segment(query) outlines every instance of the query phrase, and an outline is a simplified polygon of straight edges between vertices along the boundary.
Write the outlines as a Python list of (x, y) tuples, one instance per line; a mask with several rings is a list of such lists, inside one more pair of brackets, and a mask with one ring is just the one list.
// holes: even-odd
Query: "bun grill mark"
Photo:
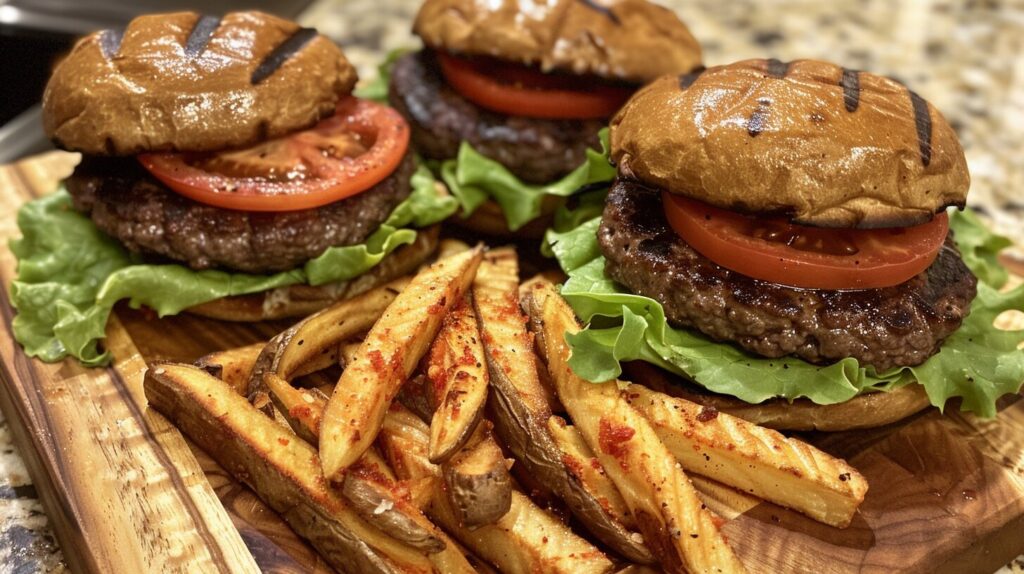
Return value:
[(766, 97), (758, 98), (758, 106), (751, 115), (747, 123), (747, 129), (748, 133), (751, 137), (755, 137), (761, 133), (764, 129), (772, 100)]
[(689, 88), (700, 76), (700, 72), (693, 73), (681, 74), (678, 78), (678, 85), (681, 90), (685, 90)]
[(219, 26), (221, 19), (218, 17), (207, 15), (202, 15), (196, 22), (194, 27), (186, 41), (184, 49), (186, 56), (193, 58), (198, 57), (206, 48), (213, 34)]
[[(751, 137), (755, 137), (764, 131), (772, 100), (766, 97), (762, 97), (758, 99), (758, 105), (747, 121), (747, 132)], [(777, 59), (773, 58), (766, 61), (766, 72), (770, 77), (778, 79), (784, 79), (790, 68), (791, 62), (783, 62)]]
[(787, 75), (791, 62), (782, 62), (777, 59), (773, 58), (766, 61), (766, 71), (770, 76), (778, 79), (782, 79)]
[(307, 28), (300, 28), (291, 36), (272, 50), (258, 65), (251, 76), (251, 83), (255, 85), (263, 81), (274, 73), (291, 57), (301, 50), (304, 46), (319, 34), (315, 29)]
[(109, 29), (101, 31), (99, 39), (99, 45), (102, 55), (109, 60), (116, 55), (120, 48), (124, 33), (123, 29), (118, 30)]
[(859, 77), (859, 71), (843, 68), (840, 84), (843, 90), (844, 102), (845, 107), (848, 112), (852, 112), (856, 111), (859, 105), (860, 90)]
[(620, 25), (621, 23), (619, 18), (610, 7), (602, 5), (596, 0), (579, 0), (580, 3), (589, 8), (603, 14), (616, 25)]
[(932, 127), (930, 114), (927, 102), (915, 92), (908, 89), (914, 113), (914, 119), (922, 162), (925, 167), (929, 166), (932, 152), (931, 138), (932, 134)]

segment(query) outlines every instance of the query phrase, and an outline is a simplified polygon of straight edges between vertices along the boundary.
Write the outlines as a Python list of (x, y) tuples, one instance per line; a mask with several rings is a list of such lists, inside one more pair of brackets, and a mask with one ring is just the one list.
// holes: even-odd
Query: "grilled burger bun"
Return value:
[[(970, 181), (962, 148), (948, 122), (926, 101), (895, 80), (818, 61), (748, 60), (694, 74), (663, 76), (638, 92), (611, 121), (611, 158), (619, 174), (609, 193), (598, 236), (607, 275), (633, 292), (660, 301), (669, 323), (767, 358), (795, 357), (819, 366), (850, 358), (878, 371), (919, 365), (935, 353), (969, 313), (977, 284), (943, 225), (946, 207), (964, 205)], [(697, 388), (681, 380), (676, 392), (776, 428), (838, 430), (885, 424), (927, 407), (928, 399), (916, 384), (896, 392), (864, 394), (842, 404), (822, 406), (806, 401), (772, 400), (753, 406)], [(893, 258), (867, 270), (869, 256), (892, 257), (906, 251), (898, 241), (927, 229), (931, 251), (903, 267), (906, 277), (877, 275), (903, 262)], [(844, 261), (843, 273), (866, 282), (835, 283), (822, 262)], [(760, 250), (765, 266), (727, 258), (753, 244)], [(804, 257), (791, 273), (774, 273), (794, 250)]]
[[(319, 176), (289, 138), (302, 136), (306, 146), (319, 146), (331, 158), (368, 156), (376, 140), (361, 141), (358, 128), (332, 128), (364, 107), (350, 96), (358, 75), (337, 45), (314, 30), (262, 12), (233, 12), (220, 17), (183, 12), (140, 16), (121, 30), (103, 30), (82, 38), (54, 71), (43, 97), (43, 122), (47, 135), (60, 148), (83, 153), (84, 159), (66, 183), (76, 209), (90, 216), (98, 228), (148, 260), (178, 262), (193, 269), (268, 274), (295, 269), (327, 249), (364, 243), (412, 191), (409, 179), (416, 165), (410, 151), (399, 142), (388, 159), (376, 160), (379, 179), (337, 194), (348, 176)], [(362, 277), (318, 286), (296, 285), (250, 295), (223, 298), (199, 305), (195, 312), (228, 320), (248, 321), (301, 315), (411, 271), (431, 256), (437, 243), (437, 228), (424, 230), (415, 243), (398, 249)], [(286, 189), (292, 173), (310, 174), (310, 185), (329, 190), (332, 196), (307, 205)], [(260, 205), (236, 194), (231, 182), (254, 181), (252, 195), (274, 196), (276, 203)], [(408, 137), (408, 127), (398, 114), (377, 105), (395, 119), (388, 126), (397, 141)], [(196, 172), (210, 183), (194, 184)]]
[(42, 98), (44, 129), (58, 147), (91, 155), (128, 155), (158, 151), (210, 151), (244, 147), (313, 126), (316, 122), (333, 114), (338, 100), (351, 92), (357, 80), (357, 72), (334, 43), (313, 30), (300, 28), (298, 24), (259, 12), (235, 12), (220, 18), (188, 12), (138, 16), (123, 31), (103, 30), (84, 37), (55, 69)]
[(964, 207), (970, 182), (964, 154), (957, 136), (939, 110), (896, 80), (815, 60), (799, 60), (787, 63), (770, 60), (748, 60), (729, 65), (713, 67), (697, 75), (664, 76), (638, 92), (612, 120), (611, 156), (620, 173), (665, 190), (722, 208), (752, 214), (780, 213), (798, 224), (837, 228), (903, 227), (923, 223), (950, 206)]
[[(423, 39), (424, 50), (402, 56), (393, 66), (388, 101), (411, 122), (413, 146), (426, 158), (442, 161), (456, 158), (463, 141), (482, 155), (501, 164), (524, 184), (544, 185), (561, 179), (585, 162), (587, 149), (600, 149), (598, 133), (625, 98), (646, 82), (667, 73), (688, 72), (701, 67), (701, 50), (695, 38), (673, 12), (645, 0), (567, 0), (478, 2), (471, 0), (425, 0), (417, 16), (412, 30)], [(453, 219), (475, 231), (501, 237), (541, 237), (560, 201), (541, 201), (539, 218), (510, 231), (500, 206), (491, 198), (467, 219)], [(594, 96), (612, 92), (610, 103), (589, 111), (573, 103), (572, 93)], [(538, 93), (550, 93), (552, 86), (569, 94), (558, 103), (530, 101)], [(477, 88), (467, 87), (465, 73), (456, 74), (454, 62), (475, 70)], [(515, 90), (522, 90), (528, 97), (516, 98)]]

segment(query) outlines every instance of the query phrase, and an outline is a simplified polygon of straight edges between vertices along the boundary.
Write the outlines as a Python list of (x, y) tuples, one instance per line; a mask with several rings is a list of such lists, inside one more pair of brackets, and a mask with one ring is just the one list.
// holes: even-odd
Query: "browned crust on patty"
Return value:
[(731, 342), (754, 354), (772, 358), (792, 355), (815, 364), (828, 364), (850, 356), (880, 372), (889, 368), (918, 365), (938, 351), (943, 340), (957, 329), (970, 311), (970, 304), (976, 293), (976, 280), (961, 259), (952, 241), (948, 239), (933, 264), (925, 271), (896, 287), (851, 291), (799, 289), (757, 280), (720, 267), (693, 249), (668, 226), (658, 190), (633, 181), (618, 179), (611, 188), (597, 237), (606, 260), (606, 274), (636, 293), (657, 300), (664, 306), (668, 321), (676, 327), (694, 328), (715, 340)]

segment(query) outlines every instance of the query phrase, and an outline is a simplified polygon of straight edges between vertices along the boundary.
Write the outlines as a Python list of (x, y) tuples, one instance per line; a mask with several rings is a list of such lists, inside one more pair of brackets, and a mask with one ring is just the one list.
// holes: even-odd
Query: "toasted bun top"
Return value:
[(695, 38), (672, 11), (645, 0), (425, 0), (416, 18), (413, 29), (428, 47), (466, 55), (489, 56), (530, 65), (539, 65), (543, 71), (559, 70), (639, 83), (647, 82), (661, 75), (693, 71), (701, 64), (701, 50)]
[(956, 135), (940, 112), (896, 80), (819, 61), (801, 60), (786, 64), (775, 60), (749, 60), (705, 70), (700, 76), (665, 76), (636, 93), (611, 122), (611, 156), (622, 175), (723, 208), (744, 212), (786, 214), (796, 223), (829, 227), (894, 227), (921, 224), (949, 205), (964, 206), (970, 182), (965, 157)]
[(206, 151), (242, 147), (305, 128), (333, 112), (338, 98), (350, 92), (358, 76), (337, 46), (311, 29), (300, 28), (298, 24), (259, 12), (234, 12), (219, 18), (183, 12), (138, 16), (122, 31), (104, 30), (82, 38), (53, 72), (43, 97), (43, 117), (45, 132), (60, 147), (96, 155), (128, 155), (148, 151)]

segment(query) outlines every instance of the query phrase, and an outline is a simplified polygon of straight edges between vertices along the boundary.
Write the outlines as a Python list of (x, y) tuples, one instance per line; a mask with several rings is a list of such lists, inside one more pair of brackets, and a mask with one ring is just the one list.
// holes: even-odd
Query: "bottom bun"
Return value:
[(437, 251), (440, 226), (436, 225), (418, 232), (414, 242), (401, 247), (387, 256), (377, 265), (362, 275), (353, 279), (319, 286), (295, 285), (278, 288), (259, 293), (221, 298), (191, 307), (186, 312), (206, 317), (228, 321), (251, 322), (309, 315), (339, 300), (350, 298), (401, 276), (413, 272)]
[(542, 204), (541, 215), (515, 231), (509, 229), (503, 210), (497, 202), (489, 199), (479, 206), (469, 217), (465, 218), (455, 215), (449, 221), (467, 230), (487, 236), (514, 239), (528, 239), (533, 240), (543, 238), (547, 229), (553, 225), (553, 215), (560, 203), (560, 198), (553, 196), (545, 196)]
[(640, 362), (624, 363), (625, 378), (660, 392), (692, 401), (769, 428), (796, 431), (840, 431), (878, 427), (898, 421), (927, 408), (930, 404), (923, 385), (910, 384), (889, 392), (872, 392), (859, 395), (845, 402), (828, 405), (818, 405), (806, 399), (798, 399), (791, 402), (784, 399), (772, 399), (759, 404), (750, 404), (731, 396), (716, 394), (652, 365)]

